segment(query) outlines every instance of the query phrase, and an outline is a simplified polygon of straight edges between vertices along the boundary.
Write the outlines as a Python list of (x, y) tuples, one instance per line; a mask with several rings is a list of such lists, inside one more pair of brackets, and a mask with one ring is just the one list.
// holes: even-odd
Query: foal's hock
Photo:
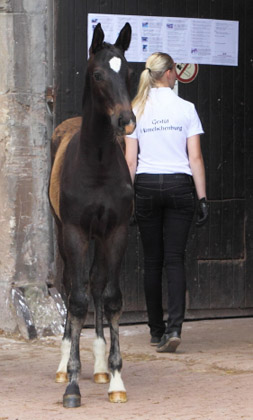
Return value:
[[(64, 263), (63, 281), (67, 297), (67, 318), (62, 344), (62, 357), (58, 369), (56, 378), (57, 382), (69, 382), (62, 400), (65, 407), (78, 407), (82, 402), (78, 383), (81, 366), (79, 351), (80, 334), (86, 318), (90, 291), (94, 300), (96, 337), (93, 348), (95, 361), (94, 368), (94, 380), (98, 383), (109, 382), (109, 401), (114, 402), (123, 402), (127, 400), (125, 388), (121, 376), (122, 361), (119, 344), (119, 328), (118, 323), (122, 306), (122, 298), (119, 286), (119, 276), (121, 263), (126, 247), (128, 222), (132, 212), (133, 200), (133, 191), (131, 179), (125, 159), (117, 138), (133, 131), (135, 127), (135, 117), (132, 111), (129, 95), (129, 72), (124, 53), (128, 48), (131, 40), (131, 27), (127, 22), (122, 29), (114, 45), (104, 42), (104, 33), (100, 24), (96, 26), (91, 44), (83, 96), (83, 116), (67, 120), (57, 127), (52, 137), (52, 155), (53, 163), (49, 188), (49, 196), (53, 214), (57, 225), (59, 250)], [(106, 345), (103, 329), (103, 312), (106, 316), (110, 329), (111, 342), (108, 362), (106, 358)], [(94, 258), (88, 276), (86, 274), (87, 252), (91, 239), (95, 242)]]

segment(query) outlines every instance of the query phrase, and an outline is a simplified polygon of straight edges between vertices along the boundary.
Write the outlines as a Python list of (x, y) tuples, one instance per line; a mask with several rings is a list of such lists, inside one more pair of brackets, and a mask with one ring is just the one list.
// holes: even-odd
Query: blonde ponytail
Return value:
[(166, 71), (173, 68), (174, 64), (173, 59), (169, 55), (165, 53), (158, 52), (153, 54), (147, 59), (145, 68), (141, 74), (137, 93), (135, 97), (132, 102), (132, 107), (137, 109), (137, 113), (136, 117), (138, 122), (144, 111), (145, 107), (149, 94), (151, 88), (156, 86), (157, 80), (158, 82)]
[(133, 100), (132, 105), (133, 109), (135, 106), (137, 109), (137, 116), (136, 114), (137, 121), (140, 118), (144, 111), (145, 106), (149, 93), (150, 90), (152, 86), (152, 79), (151, 72), (149, 69), (145, 68), (141, 74), (139, 83), (138, 88), (137, 94)]

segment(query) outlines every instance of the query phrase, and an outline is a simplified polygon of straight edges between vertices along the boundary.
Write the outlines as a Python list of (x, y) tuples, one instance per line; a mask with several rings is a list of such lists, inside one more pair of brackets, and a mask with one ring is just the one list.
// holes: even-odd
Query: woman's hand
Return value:
[(203, 225), (207, 222), (209, 215), (209, 207), (207, 201), (205, 197), (204, 197), (199, 200), (198, 199), (197, 210), (197, 214), (196, 221), (195, 223), (197, 227), (199, 227)]

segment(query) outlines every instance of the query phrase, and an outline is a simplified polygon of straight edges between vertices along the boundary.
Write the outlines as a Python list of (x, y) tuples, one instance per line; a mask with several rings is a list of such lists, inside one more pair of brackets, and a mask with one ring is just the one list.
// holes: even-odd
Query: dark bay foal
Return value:
[[(99, 23), (94, 30), (87, 70), (83, 98), (83, 116), (64, 121), (55, 130), (52, 141), (52, 151), (53, 165), (50, 179), (49, 194), (52, 209), (58, 229), (58, 245), (64, 264), (63, 280), (67, 298), (67, 317), (62, 346), (62, 357), (57, 373), (57, 382), (69, 381), (62, 401), (65, 407), (78, 407), (82, 402), (78, 383), (81, 366), (79, 350), (80, 334), (86, 318), (90, 291), (94, 301), (96, 338), (94, 342), (94, 380), (98, 383), (110, 382), (108, 394), (110, 402), (125, 402), (127, 398), (125, 389), (121, 376), (122, 360), (120, 352), (118, 323), (122, 306), (122, 298), (119, 286), (119, 276), (121, 263), (126, 247), (128, 222), (132, 212), (133, 198), (133, 189), (127, 165), (121, 148), (116, 137), (131, 133), (135, 127), (135, 118), (132, 112), (128, 89), (129, 69), (123, 53), (129, 48), (131, 37), (131, 26), (127, 23), (122, 29), (114, 45), (103, 42), (104, 34)], [(111, 341), (108, 362), (106, 358), (106, 346), (103, 329), (103, 312), (109, 324)], [(84, 275), (87, 262), (87, 252), (91, 239), (95, 243), (94, 258), (88, 276)]]

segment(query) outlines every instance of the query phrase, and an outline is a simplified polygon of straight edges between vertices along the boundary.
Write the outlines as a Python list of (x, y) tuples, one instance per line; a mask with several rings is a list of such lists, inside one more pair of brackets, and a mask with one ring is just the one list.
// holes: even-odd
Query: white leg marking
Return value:
[(114, 57), (109, 60), (109, 64), (112, 70), (116, 72), (117, 74), (120, 70), (121, 66), (121, 59), (117, 57)]
[(57, 372), (67, 372), (67, 366), (70, 354), (71, 345), (71, 341), (67, 339), (63, 339), (62, 341), (61, 348), (61, 359)]
[(108, 364), (106, 358), (106, 344), (102, 337), (98, 337), (94, 340), (93, 347), (93, 353), (95, 361), (94, 364), (94, 374), (99, 373), (107, 373), (108, 371)]
[(121, 373), (119, 371), (115, 371), (114, 374), (115, 375), (111, 374), (110, 384), (108, 392), (109, 393), (117, 391), (121, 391), (126, 392), (126, 390), (123, 382), (121, 377)]

